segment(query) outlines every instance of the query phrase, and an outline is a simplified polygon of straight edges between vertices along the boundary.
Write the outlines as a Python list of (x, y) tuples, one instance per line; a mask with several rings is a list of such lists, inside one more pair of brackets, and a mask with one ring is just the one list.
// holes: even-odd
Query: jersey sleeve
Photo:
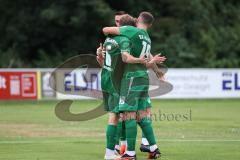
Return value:
[(130, 53), (131, 46), (129, 38), (125, 37), (121, 37), (121, 40), (119, 44), (120, 49), (121, 53), (126, 52)]
[(121, 35), (125, 36), (129, 38), (132, 38), (138, 31), (139, 30), (135, 27), (131, 26), (123, 26), (119, 28), (120, 34)]

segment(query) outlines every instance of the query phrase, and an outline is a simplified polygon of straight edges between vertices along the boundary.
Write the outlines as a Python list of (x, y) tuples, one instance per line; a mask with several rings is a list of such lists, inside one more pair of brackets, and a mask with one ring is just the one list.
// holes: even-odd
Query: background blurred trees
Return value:
[(73, 0), (60, 0), (56, 1), (50, 0), (33, 1), (25, 0), (14, 0), (8, 1), (4, 0), (0, 0), (0, 67), (54, 67), (61, 63), (68, 58), (78, 54), (95, 53), (95, 49), (103, 39), (103, 35), (101, 35), (101, 27), (108, 25), (113, 25), (114, 12), (118, 10), (124, 10), (136, 17), (140, 11), (149, 11), (153, 13), (156, 18), (153, 28), (149, 31), (153, 41), (152, 52), (155, 53), (161, 52), (168, 57), (167, 65), (170, 67), (240, 67), (240, 1), (236, 0), (156, 0), (152, 1), (132, 0), (123, 0), (119, 1), (113, 0), (89, 0), (85, 1)]

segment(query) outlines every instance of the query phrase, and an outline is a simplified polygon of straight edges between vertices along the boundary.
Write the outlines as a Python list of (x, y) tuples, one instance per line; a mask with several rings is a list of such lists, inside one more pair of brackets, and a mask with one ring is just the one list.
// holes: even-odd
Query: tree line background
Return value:
[(83, 54), (95, 54), (96, 47), (102, 42), (104, 38), (101, 32), (102, 27), (107, 26), (114, 25), (114, 15), (115, 11), (123, 10), (134, 16), (138, 16), (141, 11), (149, 11), (155, 16), (156, 20), (152, 28), (149, 32), (152, 39), (152, 53), (158, 53), (160, 52), (168, 58), (167, 63), (168, 67), (231, 67), (240, 68), (240, 0), (153, 0), (149, 1), (145, 0), (123, 0), (119, 1), (113, 0), (32, 0), (0, 0), (0, 67), (55, 67), (74, 55)]

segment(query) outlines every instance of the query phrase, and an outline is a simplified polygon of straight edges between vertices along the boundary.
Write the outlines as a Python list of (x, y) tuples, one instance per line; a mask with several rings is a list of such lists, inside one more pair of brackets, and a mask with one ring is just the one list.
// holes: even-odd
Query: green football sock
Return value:
[(150, 145), (155, 145), (156, 143), (156, 142), (153, 130), (151, 123), (151, 122), (150, 118), (144, 118), (139, 122), (138, 123), (140, 126), (142, 130), (142, 131), (146, 137)]
[(107, 148), (111, 150), (115, 150), (114, 149), (116, 142), (116, 138), (117, 126), (115, 125), (108, 125), (107, 127), (106, 134), (107, 144)]
[(127, 150), (130, 151), (135, 151), (136, 140), (137, 132), (137, 124), (136, 120), (126, 120), (125, 122), (126, 132), (127, 147), (128, 145)]
[(123, 133), (122, 129), (123, 131), (123, 125), (122, 127), (123, 123), (122, 122), (118, 122), (117, 127), (116, 141), (116, 145), (119, 145), (119, 141), (122, 136), (122, 131)]
[(122, 132), (120, 138), (121, 141), (126, 141), (126, 135), (125, 122), (123, 120), (122, 125)]

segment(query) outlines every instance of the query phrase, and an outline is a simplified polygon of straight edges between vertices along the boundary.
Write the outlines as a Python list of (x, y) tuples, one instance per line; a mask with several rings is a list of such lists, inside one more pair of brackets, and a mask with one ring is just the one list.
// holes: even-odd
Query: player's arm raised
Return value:
[(105, 35), (120, 35), (120, 31), (119, 27), (104, 27), (103, 30), (102, 30)]
[(122, 40), (120, 44), (119, 45), (121, 52), (122, 61), (126, 63), (130, 63), (133, 64), (137, 63), (146, 64), (147, 60), (143, 57), (135, 57), (130, 54), (131, 48), (131, 41), (126, 37), (122, 37)]
[(166, 59), (166, 57), (165, 56), (161, 56), (161, 54), (156, 55), (154, 56), (153, 57), (151, 53), (150, 56), (150, 60), (147, 64), (146, 62), (146, 66), (147, 68), (151, 68), (155, 73), (157, 77), (161, 80), (165, 80), (164, 74), (165, 76), (164, 72), (160, 69), (158, 69), (160, 68), (156, 65), (159, 64), (163, 63)]
[(167, 58), (165, 56), (161, 56), (161, 54), (158, 54), (154, 56), (153, 57), (151, 53), (150, 55), (150, 59), (149, 57), (150, 61), (146, 64), (147, 68), (152, 68), (154, 64), (157, 64), (155, 63), (160, 64), (166, 61)]
[(121, 57), (122, 55), (122, 61), (126, 63), (130, 63), (133, 64), (138, 63), (145, 64), (147, 62), (145, 58), (143, 57), (138, 58), (134, 57), (127, 52), (122, 52)]
[(96, 59), (100, 66), (102, 67), (104, 63), (104, 54), (105, 50), (102, 45), (102, 44), (101, 42), (99, 48), (97, 48), (96, 55), (97, 53)]

